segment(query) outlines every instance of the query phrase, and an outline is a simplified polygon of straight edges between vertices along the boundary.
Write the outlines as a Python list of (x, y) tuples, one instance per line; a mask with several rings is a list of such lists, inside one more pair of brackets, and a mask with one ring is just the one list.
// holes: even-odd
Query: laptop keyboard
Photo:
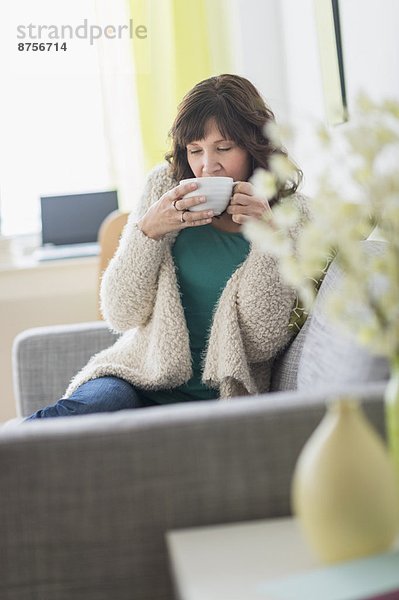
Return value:
[(98, 243), (87, 243), (83, 244), (77, 244), (53, 246), (46, 246), (36, 249), (34, 253), (34, 258), (38, 261), (60, 260), (65, 259), (95, 256), (99, 255), (100, 248)]

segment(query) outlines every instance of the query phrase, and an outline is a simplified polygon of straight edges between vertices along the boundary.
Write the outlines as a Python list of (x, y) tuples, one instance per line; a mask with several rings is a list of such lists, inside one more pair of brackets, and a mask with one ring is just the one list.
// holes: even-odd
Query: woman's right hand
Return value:
[(137, 224), (139, 228), (146, 236), (156, 240), (160, 239), (166, 234), (177, 230), (181, 230), (189, 227), (208, 224), (212, 222), (213, 210), (195, 211), (188, 211), (190, 207), (206, 202), (205, 196), (199, 196), (183, 199), (183, 196), (194, 190), (198, 187), (196, 183), (179, 184), (179, 185), (162, 195), (160, 199), (151, 206)]

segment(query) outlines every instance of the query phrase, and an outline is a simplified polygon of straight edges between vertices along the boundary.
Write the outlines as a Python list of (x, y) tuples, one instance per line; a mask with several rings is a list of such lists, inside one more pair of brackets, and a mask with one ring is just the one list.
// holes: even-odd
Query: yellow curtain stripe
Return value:
[(133, 39), (133, 47), (142, 139), (144, 147), (144, 162), (146, 170), (163, 160), (164, 154), (169, 149), (168, 132), (175, 116), (178, 104), (186, 92), (201, 80), (218, 73), (232, 71), (229, 12), (223, 0), (135, 0), (130, 0), (131, 17), (134, 23), (145, 25), (148, 31), (148, 36), (145, 40)]

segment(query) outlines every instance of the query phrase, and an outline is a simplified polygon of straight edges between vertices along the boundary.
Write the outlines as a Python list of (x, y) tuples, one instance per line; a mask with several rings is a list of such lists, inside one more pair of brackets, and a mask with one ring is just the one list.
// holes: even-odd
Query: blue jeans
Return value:
[(60, 399), (54, 404), (40, 410), (33, 414), (25, 420), (62, 416), (70, 416), (103, 412), (111, 412), (128, 409), (148, 407), (149, 406), (158, 406), (155, 402), (141, 398), (137, 389), (131, 384), (121, 378), (110, 376), (106, 376), (91, 380), (78, 387), (68, 399)]

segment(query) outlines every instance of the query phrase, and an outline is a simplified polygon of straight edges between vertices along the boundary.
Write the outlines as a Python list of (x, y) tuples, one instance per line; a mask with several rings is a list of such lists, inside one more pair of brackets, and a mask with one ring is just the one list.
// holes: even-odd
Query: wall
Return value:
[[(316, 121), (325, 120), (325, 112), (314, 5), (314, 0), (234, 0), (239, 24), (238, 43), (241, 49), (240, 73), (253, 81), (269, 101), (279, 120), (292, 122), (298, 130), (297, 142), (289, 147), (291, 154), (303, 170), (305, 175), (303, 191), (311, 195), (314, 187), (314, 175), (317, 169), (317, 160), (309, 140), (309, 129)], [(399, 37), (396, 30), (399, 22), (399, 2), (395, 0), (340, 0), (342, 38), (349, 110), (353, 108), (354, 98), (359, 90), (364, 90), (377, 100), (383, 97), (392, 96), (399, 98)]]
[(398, 34), (399, 16), (399, 2), (395, 0), (341, 0), (340, 4), (341, 22), (349, 111), (353, 108), (353, 103), (357, 93), (362, 90), (368, 93), (373, 99), (378, 100), (387, 97), (394, 97), (399, 100), (399, 38)]
[(232, 3), (235, 13), (235, 42), (238, 48), (235, 55), (238, 59), (238, 73), (250, 79), (261, 92), (278, 118), (284, 118), (288, 116), (286, 64), (286, 56), (283, 50), (284, 46), (281, 5), (280, 0), (236, 0)]
[[(324, 104), (318, 50), (318, 43), (314, 10), (314, 0), (233, 0), (232, 5), (236, 14), (237, 40), (241, 55), (239, 66), (240, 73), (252, 80), (264, 94), (281, 117), (291, 116), (298, 120), (306, 117), (324, 119)], [(339, 4), (345, 69), (349, 106), (352, 107), (355, 95), (362, 88), (377, 99), (387, 96), (399, 97), (399, 37), (396, 32), (399, 21), (399, 2), (395, 0), (341, 0)]]
[(287, 149), (305, 173), (304, 191), (310, 193), (313, 167), (306, 144), (307, 136), (303, 124), (309, 119), (324, 119), (324, 105), (319, 64), (313, 0), (235, 0), (235, 5), (238, 16), (238, 43), (241, 49), (241, 59), (239, 73), (249, 78), (258, 88), (269, 103), (278, 121), (295, 123), (299, 130), (298, 141)]

